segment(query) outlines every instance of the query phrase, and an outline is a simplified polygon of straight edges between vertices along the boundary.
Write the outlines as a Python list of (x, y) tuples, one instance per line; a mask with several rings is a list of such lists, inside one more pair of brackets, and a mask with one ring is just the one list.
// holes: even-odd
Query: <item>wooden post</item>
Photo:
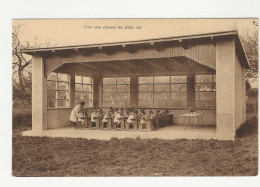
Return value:
[(133, 124), (133, 130), (136, 131), (138, 130), (138, 119), (134, 119), (132, 120)]
[(216, 110), (217, 116), (216, 134), (218, 139), (230, 140), (234, 140), (235, 134), (234, 124), (235, 110), (235, 105), (234, 101), (235, 93), (234, 94), (235, 86), (235, 43), (233, 39), (229, 41), (217, 41), (216, 46), (216, 105), (217, 103)]
[(112, 128), (112, 118), (109, 118), (107, 125), (108, 130), (111, 130)]
[(38, 56), (33, 56), (32, 61), (32, 130), (35, 131), (40, 131), (47, 130), (47, 76), (44, 75), (44, 60), (42, 57)]
[(99, 129), (100, 127), (100, 118), (98, 117), (95, 121), (96, 125), (96, 129)]
[(120, 119), (119, 118), (120, 123), (120, 127), (122, 131), (123, 130), (125, 129), (124, 124), (124, 118)]
[(187, 107), (189, 111), (192, 110), (196, 109), (195, 108), (195, 74), (194, 74), (191, 72), (190, 71), (187, 75)]
[(134, 76), (131, 76), (130, 79), (130, 106), (133, 107), (138, 108), (138, 77)]
[(93, 77), (93, 108), (97, 108), (102, 106), (102, 97), (100, 97), (100, 93), (102, 96), (102, 77)]
[(74, 73), (70, 73), (70, 86), (69, 90), (70, 98), (70, 108), (74, 108), (75, 104), (75, 75)]

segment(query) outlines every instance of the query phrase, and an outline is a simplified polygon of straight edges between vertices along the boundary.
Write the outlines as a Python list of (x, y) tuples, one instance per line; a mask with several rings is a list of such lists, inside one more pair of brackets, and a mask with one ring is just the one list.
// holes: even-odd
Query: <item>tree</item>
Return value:
[(258, 76), (258, 23), (254, 21), (253, 23), (255, 27), (255, 29), (252, 33), (252, 34), (247, 33), (247, 34), (241, 37), (241, 40), (243, 44), (250, 66), (251, 67), (247, 69), (246, 74), (246, 80), (253, 79), (257, 78)]
[(31, 87), (31, 75), (31, 68), (32, 58), (21, 53), (21, 49), (28, 48), (33, 48), (46, 46), (47, 48), (50, 44), (51, 43), (49, 41), (43, 44), (38, 44), (38, 38), (34, 37), (35, 41), (32, 45), (29, 41), (22, 41), (21, 37), (21, 30), (22, 26), (18, 24), (14, 25), (13, 24), (12, 37), (12, 59), (13, 81), (13, 101), (20, 100), (24, 105), (26, 100), (30, 105), (31, 101), (31, 92), (32, 94)]
[(27, 48), (31, 47), (28, 41), (27, 43), (26, 41), (25, 45), (21, 43), (20, 38), (20, 32), (21, 26), (19, 25), (15, 25), (17, 26), (13, 26), (12, 37), (12, 59), (13, 79), (13, 100), (19, 100), (23, 102), (26, 101), (30, 102), (31, 98), (31, 65), (32, 59), (26, 59), (22, 53), (21, 54), (21, 49), (23, 48)]

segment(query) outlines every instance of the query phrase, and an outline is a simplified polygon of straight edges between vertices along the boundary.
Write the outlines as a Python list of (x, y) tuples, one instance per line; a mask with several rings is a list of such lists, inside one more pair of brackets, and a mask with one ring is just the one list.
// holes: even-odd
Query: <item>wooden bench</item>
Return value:
[(125, 122), (124, 118), (119, 118), (120, 124), (120, 128), (118, 128), (116, 127), (117, 123), (115, 121), (114, 123), (114, 118), (112, 118), (112, 122), (113, 126), (112, 124), (112, 129), (117, 130), (124, 130), (125, 128)]
[(126, 119), (125, 121), (126, 123), (125, 124), (126, 128), (124, 129), (128, 130), (132, 131), (130, 130), (137, 131), (138, 129), (138, 119), (132, 119), (132, 121), (133, 129), (131, 129), (129, 128), (130, 124), (126, 122)]
[[(148, 119), (144, 121), (146, 122), (142, 124), (142, 123), (137, 124), (139, 125), (139, 131), (144, 131), (151, 132), (152, 131), (152, 127), (153, 123), (152, 119)], [(145, 126), (147, 128), (142, 128)]]
[(100, 127), (100, 117), (96, 117), (98, 118), (94, 118), (96, 125), (96, 127), (92, 127), (92, 121), (90, 121), (90, 129), (99, 129)]
[(107, 126), (105, 129), (104, 124), (100, 118), (100, 129), (109, 130), (113, 129), (112, 128), (112, 118), (107, 118), (108, 123), (107, 121)]

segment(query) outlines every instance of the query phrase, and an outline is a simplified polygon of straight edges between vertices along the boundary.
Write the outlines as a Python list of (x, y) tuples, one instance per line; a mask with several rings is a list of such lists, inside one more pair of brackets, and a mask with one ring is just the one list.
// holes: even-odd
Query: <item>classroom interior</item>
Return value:
[[(179, 57), (175, 58), (151, 59), (143, 59), (127, 61), (104, 62), (73, 64), (65, 64), (53, 72), (47, 74), (47, 98), (48, 116), (49, 124), (48, 129), (61, 127), (68, 123), (69, 116), (72, 108), (81, 101), (85, 101), (85, 106), (89, 117), (93, 110), (101, 108), (105, 114), (110, 107), (125, 110), (134, 107), (139, 111), (144, 110), (147, 114), (152, 110), (154, 114), (158, 110), (162, 111), (167, 110), (174, 116), (170, 125), (179, 125), (179, 115), (190, 113), (192, 110), (203, 115), (203, 126), (216, 127), (216, 71), (184, 57)], [(57, 112), (62, 110), (63, 113)], [(58, 120), (62, 118), (64, 121)]]

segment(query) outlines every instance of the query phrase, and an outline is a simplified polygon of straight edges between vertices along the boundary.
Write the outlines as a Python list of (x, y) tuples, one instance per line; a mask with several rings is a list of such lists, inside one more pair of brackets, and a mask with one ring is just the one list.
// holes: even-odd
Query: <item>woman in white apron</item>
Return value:
[(81, 101), (80, 104), (75, 106), (72, 111), (70, 117), (70, 121), (74, 126), (76, 130), (77, 128), (78, 117), (79, 119), (82, 113), (83, 108), (85, 104), (85, 102), (83, 101)]

